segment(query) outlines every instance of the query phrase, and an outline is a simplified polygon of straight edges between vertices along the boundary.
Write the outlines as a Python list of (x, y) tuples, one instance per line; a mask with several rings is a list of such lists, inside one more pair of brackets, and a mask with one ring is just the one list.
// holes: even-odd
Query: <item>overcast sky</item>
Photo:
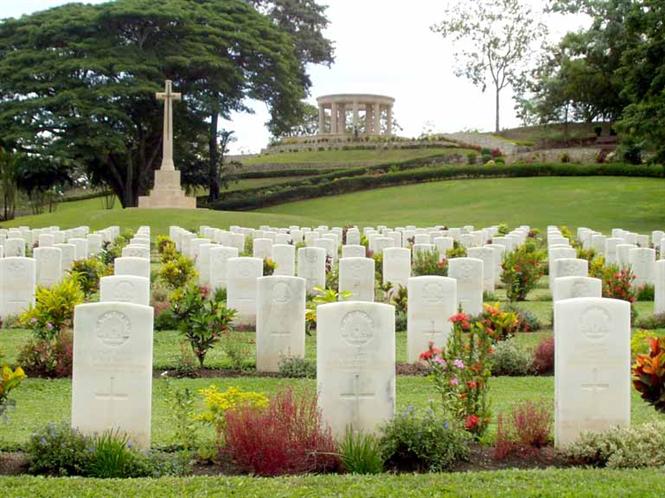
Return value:
[[(402, 127), (404, 136), (417, 136), (427, 127), (439, 132), (450, 132), (464, 130), (492, 131), (494, 124), (494, 98), (491, 92), (483, 93), (467, 80), (454, 76), (452, 46), (438, 34), (431, 32), (429, 27), (442, 19), (444, 0), (320, 0), (329, 5), (327, 13), (330, 23), (326, 36), (334, 41), (336, 62), (330, 67), (314, 66), (309, 69), (313, 83), (309, 100), (313, 103), (316, 96), (334, 93), (372, 93), (389, 95), (395, 98), (394, 116)], [(255, 114), (237, 114), (223, 126), (236, 131), (237, 141), (233, 146), (233, 152), (256, 152), (266, 145), (269, 135), (264, 124), (269, 118), (264, 104), (254, 103)], [(0, 18), (15, 17), (70, 2), (66, 0), (0, 0)], [(543, 19), (550, 29), (550, 38), (557, 39), (567, 31), (583, 26), (587, 21), (582, 18), (549, 15)], [(511, 127), (520, 125), (513, 112), (513, 105), (509, 89), (502, 97), (502, 127)], [(528, 0), (537, 8), (542, 8), (546, 0)], [(105, 0), (88, 0), (88, 3), (101, 3)]]

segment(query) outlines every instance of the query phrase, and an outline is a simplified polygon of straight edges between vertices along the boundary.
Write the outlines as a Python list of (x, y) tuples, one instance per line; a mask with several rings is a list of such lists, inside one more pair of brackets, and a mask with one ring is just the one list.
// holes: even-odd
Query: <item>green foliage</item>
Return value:
[(230, 324), (235, 315), (235, 310), (227, 308), (223, 302), (208, 299), (208, 290), (194, 285), (190, 285), (183, 290), (175, 292), (172, 298), (172, 310), (178, 321), (178, 328), (183, 335), (189, 341), (193, 351), (199, 361), (200, 367), (203, 367), (206, 354), (226, 333), (230, 333)]
[(509, 376), (524, 376), (529, 374), (531, 365), (531, 357), (528, 352), (524, 351), (516, 344), (514, 340), (510, 340), (502, 341), (496, 344), (492, 358), (492, 364), (491, 369), (493, 375), (498, 376), (504, 375)]
[(175, 243), (168, 236), (164, 235), (158, 235), (156, 241), (157, 249), (159, 254), (162, 255), (165, 253), (172, 253), (176, 251)]
[(644, 284), (636, 289), (635, 294), (635, 301), (648, 301), (653, 302), (655, 298), (655, 288), (653, 284)]
[(18, 362), (32, 375), (52, 378), (61, 377), (67, 377), (71, 375), (73, 362), (73, 336), (71, 330), (64, 330), (51, 339), (34, 339), (26, 343), (21, 350), (18, 356)]
[(520, 308), (511, 303), (502, 306), (502, 309), (516, 314), (517, 318), (517, 331), (522, 332), (532, 332), (540, 330), (543, 326), (541, 322), (536, 314), (528, 310)]
[[(4, 141), (30, 151), (32, 160), (50, 163), (54, 157), (69, 167), (83, 167), (95, 184), (111, 187), (125, 207), (137, 205), (138, 195), (150, 187), (151, 172), (157, 164), (162, 131), (161, 104), (154, 96), (165, 79), (176, 80), (176, 89), (186, 93), (187, 99), (174, 107), (176, 130), (174, 146), (186, 184), (205, 184), (207, 155), (217, 156), (208, 150), (209, 129), (203, 118), (224, 115), (239, 108), (247, 96), (266, 102), (272, 115), (268, 126), (274, 134), (286, 129), (299, 117), (307, 79), (305, 71), (307, 49), (299, 52), (293, 40), (302, 40), (305, 31), (312, 40), (326, 40), (316, 28), (322, 20), (309, 19), (315, 24), (289, 35), (297, 17), (283, 17), (279, 25), (246, 2), (231, 0), (224, 2), (173, 0), (166, 16), (161, 3), (151, 0), (122, 0), (98, 5), (71, 4), (4, 21), (0, 26), (0, 78), (3, 82), (0, 111), (0, 127), (4, 132)], [(51, 91), (53, 84), (67, 93), (67, 100)], [(50, 36), (41, 39), (35, 35), (46, 25)], [(229, 40), (233, 40), (233, 50), (229, 50)]]
[(72, 329), (75, 306), (83, 303), (85, 297), (77, 278), (70, 276), (50, 287), (38, 287), (35, 296), (35, 304), (20, 316), (19, 320), (21, 325), (32, 330), (36, 338), (42, 340), (53, 340), (63, 330)]
[(147, 477), (152, 475), (153, 470), (149, 459), (131, 448), (128, 437), (118, 432), (106, 432), (93, 438), (94, 451), (86, 468), (86, 475), (97, 478), (122, 478)]
[(665, 413), (665, 337), (652, 337), (648, 339), (649, 348), (646, 354), (640, 354), (636, 355), (635, 362), (632, 367), (632, 377), (633, 385), (640, 394), (642, 399), (654, 407), (658, 412)]
[[(487, 168), (482, 165), (451, 165), (431, 167), (414, 171), (404, 170), (396, 173), (368, 174), (366, 168), (358, 168), (351, 170), (338, 170), (329, 174), (296, 181), (228, 194), (222, 200), (208, 204), (209, 209), (222, 210), (236, 210), (257, 209), (272, 205), (312, 198), (336, 195), (363, 190), (425, 182), (459, 179), (550, 176), (629, 176), (662, 177), (664, 173), (662, 169), (648, 166), (633, 166), (622, 164), (601, 164), (585, 165), (563, 164), (521, 164), (517, 163), (503, 168)], [(251, 250), (245, 253), (251, 255)]]
[(654, 314), (640, 319), (637, 323), (637, 327), (644, 329), (650, 329), (648, 330), (664, 328), (665, 330), (665, 313), (660, 313), (658, 314)]
[(350, 473), (357, 474), (377, 474), (383, 472), (384, 461), (380, 444), (380, 440), (373, 435), (348, 430), (339, 445), (339, 450), (342, 463), (345, 470)]
[(72, 428), (67, 424), (50, 424), (43, 429), (34, 434), (30, 439), (26, 451), (29, 461), (29, 469), (31, 473), (58, 476), (84, 475), (93, 449), (88, 438)]
[(447, 276), (448, 267), (447, 266), (447, 259), (441, 259), (438, 250), (435, 249), (431, 251), (419, 251), (414, 254), (412, 260), (412, 275), (417, 276), (432, 275)]
[(446, 259), (449, 259), (459, 257), (467, 257), (467, 252), (465, 247), (457, 241), (453, 241), (453, 247), (446, 251)]
[(291, 378), (316, 378), (316, 364), (310, 360), (296, 357), (284, 357), (280, 359), (278, 368), (280, 376)]
[(614, 428), (602, 433), (585, 433), (574, 443), (565, 449), (566, 456), (574, 463), (580, 465), (590, 465), (615, 469), (622, 468), (638, 468), (653, 467), (662, 468), (665, 464), (665, 422), (657, 421), (633, 427), (623, 428)]
[(26, 376), (22, 368), (18, 366), (14, 371), (7, 365), (2, 365), (2, 355), (0, 350), (0, 376), (0, 417), (2, 417), (7, 407), (15, 404), (13, 400), (9, 400), (9, 393), (18, 387), (22, 383)]
[(70, 273), (78, 282), (87, 299), (99, 290), (99, 282), (102, 277), (112, 274), (112, 270), (110, 266), (105, 265), (101, 260), (96, 257), (90, 257), (90, 258), (74, 261), (71, 266)]
[(171, 423), (174, 429), (172, 442), (179, 447), (189, 451), (193, 450), (198, 446), (199, 442), (198, 424), (195, 418), (197, 406), (197, 399), (191, 389), (187, 387), (182, 388), (176, 387), (167, 377), (166, 382), (166, 394), (170, 408), (169, 414)]
[(262, 274), (265, 276), (269, 276), (273, 275), (275, 270), (277, 266), (274, 260), (273, 260), (269, 258), (265, 258), (263, 261), (263, 267)]
[(419, 414), (413, 407), (409, 407), (402, 413), (397, 415), (384, 427), (381, 448), (386, 467), (402, 471), (419, 471), (438, 472), (448, 469), (456, 463), (467, 459), (469, 455), (468, 443), (469, 439), (468, 434), (464, 431), (459, 429), (455, 423), (451, 423), (436, 415), (432, 409), (426, 410), (424, 414)]
[[(185, 256), (177, 253), (175, 256), (162, 263), (158, 271), (158, 279), (171, 289), (178, 289), (183, 288), (195, 282), (198, 275), (193, 261)], [(168, 254), (166, 252), (162, 254)]]
[(527, 295), (536, 285), (540, 278), (544, 275), (545, 267), (544, 263), (545, 255), (533, 242), (529, 241), (505, 255), (502, 265), (503, 270), (501, 280), (506, 286), (506, 290), (507, 298), (511, 301), (521, 301), (525, 300)]

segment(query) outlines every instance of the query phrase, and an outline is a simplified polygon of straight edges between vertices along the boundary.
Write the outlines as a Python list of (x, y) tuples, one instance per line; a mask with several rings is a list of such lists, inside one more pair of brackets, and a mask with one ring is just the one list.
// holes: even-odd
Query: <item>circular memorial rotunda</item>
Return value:
[(368, 94), (336, 94), (317, 97), (319, 117), (318, 135), (392, 135), (392, 110), (395, 99), (388, 96)]

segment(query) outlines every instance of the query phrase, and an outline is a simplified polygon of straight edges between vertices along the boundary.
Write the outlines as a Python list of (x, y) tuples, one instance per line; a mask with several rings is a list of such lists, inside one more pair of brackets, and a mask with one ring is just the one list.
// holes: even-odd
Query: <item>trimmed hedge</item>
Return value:
[(388, 171), (377, 168), (359, 168), (339, 171), (302, 180), (264, 187), (233, 192), (218, 201), (203, 206), (215, 210), (249, 210), (294, 201), (384, 187), (426, 182), (459, 179), (553, 176), (623, 176), (664, 178), (664, 170), (662, 166), (611, 164), (579, 165), (567, 163), (563, 164), (516, 164), (509, 166), (451, 165), (426, 169), (413, 172), (407, 170), (416, 166), (396, 165), (397, 171), (391, 166)]

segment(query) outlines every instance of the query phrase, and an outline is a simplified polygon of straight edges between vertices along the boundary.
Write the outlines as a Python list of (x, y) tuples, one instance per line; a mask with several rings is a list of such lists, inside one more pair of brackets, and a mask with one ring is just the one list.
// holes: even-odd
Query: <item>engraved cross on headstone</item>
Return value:
[(374, 399), (376, 395), (374, 392), (364, 392), (360, 387), (360, 373), (355, 373), (353, 380), (353, 388), (352, 392), (341, 393), (340, 396), (343, 399), (349, 399), (353, 401), (353, 419), (357, 420), (359, 416), (359, 409), (360, 401), (364, 399)]
[(424, 333), (427, 336), (429, 336), (429, 340), (434, 340), (436, 335), (440, 333), (440, 331), (436, 329), (435, 322), (435, 320), (430, 320), (430, 326), (431, 330), (425, 330)]
[(112, 375), (109, 380), (109, 387), (107, 391), (95, 393), (95, 399), (105, 401), (105, 409), (107, 420), (111, 420), (111, 422), (115, 422), (115, 407), (118, 401), (128, 401), (128, 394), (116, 393), (114, 383), (115, 379)]
[(595, 368), (592, 370), (593, 374), (593, 381), (590, 383), (581, 384), (582, 390), (591, 392), (591, 403), (593, 407), (592, 412), (595, 415), (591, 418), (596, 418), (595, 416), (598, 412), (598, 408), (596, 404), (597, 398), (597, 393), (605, 391), (609, 388), (609, 384), (599, 382), (598, 377), (598, 370), (599, 369)]
[(172, 80), (166, 80), (165, 85), (165, 92), (156, 93), (157, 100), (164, 100), (163, 145), (163, 156), (160, 169), (165, 170), (175, 170), (175, 166), (173, 160), (173, 125), (172, 102), (181, 100), (181, 93), (172, 92)]

